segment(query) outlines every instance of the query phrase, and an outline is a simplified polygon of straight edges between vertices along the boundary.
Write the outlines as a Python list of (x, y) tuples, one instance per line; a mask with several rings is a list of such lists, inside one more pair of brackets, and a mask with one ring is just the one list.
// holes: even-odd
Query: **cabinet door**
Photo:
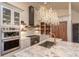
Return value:
[(67, 22), (65, 21), (61, 22), (60, 21), (59, 29), (59, 33), (61, 39), (62, 37), (63, 41), (67, 41)]
[(78, 42), (79, 44), (79, 24), (73, 24), (73, 42)]
[(46, 24), (46, 34), (49, 35), (50, 33), (50, 25), (48, 24)]
[(20, 13), (16, 12), (14, 12), (14, 25), (20, 25)]
[(41, 22), (41, 34), (45, 34), (45, 23), (43, 22)]
[(11, 25), (11, 10), (7, 8), (3, 7), (2, 10), (2, 24), (5, 25)]

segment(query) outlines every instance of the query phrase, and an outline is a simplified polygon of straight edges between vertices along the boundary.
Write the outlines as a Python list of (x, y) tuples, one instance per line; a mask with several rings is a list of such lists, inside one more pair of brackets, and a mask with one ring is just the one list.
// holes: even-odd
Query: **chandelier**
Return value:
[(44, 5), (43, 7), (42, 5), (38, 11), (38, 14), (41, 22), (44, 22), (50, 24), (58, 25), (59, 23), (58, 15), (57, 15), (56, 11), (51, 8), (47, 7), (47, 5)]

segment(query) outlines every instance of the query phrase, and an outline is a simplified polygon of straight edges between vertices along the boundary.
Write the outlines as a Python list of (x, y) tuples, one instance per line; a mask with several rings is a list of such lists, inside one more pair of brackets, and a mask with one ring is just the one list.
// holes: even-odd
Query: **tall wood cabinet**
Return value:
[[(52, 29), (52, 34), (56, 34), (54, 35), (58, 38), (60, 38), (59, 33), (60, 33), (59, 26), (60, 25), (54, 26), (56, 25), (51, 25)], [(52, 36), (53, 38), (53, 35)]]
[(60, 38), (64, 40), (62, 41), (67, 41), (67, 22), (60, 22), (59, 26), (58, 24), (57, 26), (52, 24), (51, 26), (51, 24), (47, 24), (43, 22), (41, 22), (41, 34), (51, 35), (49, 36), (53, 37), (53, 34), (55, 34), (56, 38)]
[(40, 27), (41, 25), (41, 29), (39, 30), (41, 30), (41, 34), (45, 34), (45, 23), (43, 22), (42, 21)]
[(59, 37), (63, 39), (63, 41), (67, 41), (67, 21), (62, 21), (64, 22), (60, 22), (59, 29), (60, 30), (59, 33)]
[(46, 24), (46, 34), (49, 35), (50, 35), (50, 25), (48, 24)]

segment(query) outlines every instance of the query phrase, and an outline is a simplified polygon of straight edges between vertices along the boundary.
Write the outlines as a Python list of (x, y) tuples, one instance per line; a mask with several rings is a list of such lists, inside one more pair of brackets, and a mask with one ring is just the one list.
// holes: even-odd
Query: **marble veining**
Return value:
[(79, 44), (77, 43), (68, 42), (62, 41), (59, 39), (57, 39), (57, 44), (51, 47), (52, 48), (47, 48), (40, 46), (39, 45), (39, 44), (44, 42), (47, 41), (53, 41), (53, 38), (49, 39), (48, 39), (41, 42), (28, 48), (24, 49), (21, 51), (14, 54), (14, 56), (19, 57), (79, 57)]

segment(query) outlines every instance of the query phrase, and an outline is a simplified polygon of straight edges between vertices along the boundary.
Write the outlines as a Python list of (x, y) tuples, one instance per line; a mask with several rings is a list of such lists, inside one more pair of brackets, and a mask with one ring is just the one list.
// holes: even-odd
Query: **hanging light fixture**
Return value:
[(53, 11), (52, 7), (50, 7), (46, 4), (48, 3), (44, 3), (44, 5), (42, 5), (38, 11), (38, 16), (40, 17), (38, 17), (40, 21), (45, 23), (50, 24), (51, 28), (50, 29), (50, 36), (53, 35), (54, 37), (54, 42), (56, 45), (56, 41), (55, 37), (56, 37), (55, 33), (52, 33), (52, 28), (53, 30), (52, 25), (59, 25), (59, 20), (58, 15), (54, 9)]
[(42, 5), (38, 11), (38, 14), (41, 22), (43, 22), (51, 24), (58, 25), (59, 23), (58, 15), (57, 15), (56, 11), (51, 8), (47, 5), (47, 3), (43, 5)]

